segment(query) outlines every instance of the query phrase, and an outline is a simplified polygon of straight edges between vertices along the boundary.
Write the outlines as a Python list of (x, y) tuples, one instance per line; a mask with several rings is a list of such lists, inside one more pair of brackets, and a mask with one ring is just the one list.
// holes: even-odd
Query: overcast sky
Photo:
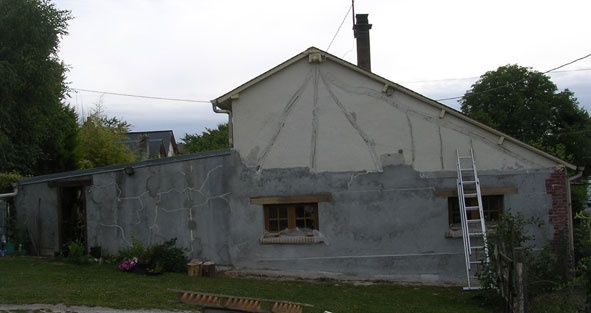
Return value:
[[(70, 22), (69, 33), (62, 41), (60, 55), (70, 67), (68, 78), (71, 87), (151, 96), (205, 100), (211, 100), (312, 46), (326, 50), (351, 3), (347, 0), (252, 1), (152, 0), (54, 0), (59, 9), (71, 10), (74, 19)], [(591, 6), (590, 0), (534, 1), (517, 0), (478, 1), (403, 0), (399, 1), (356, 0), (355, 13), (369, 13), (371, 45), (372, 71), (433, 99), (460, 96), (485, 72), (507, 64), (517, 64), (544, 71), (591, 53), (591, 28), (588, 23)], [(206, 127), (213, 127), (227, 119), (226, 115), (213, 113), (210, 104), (141, 99), (104, 95), (103, 104), (108, 114), (122, 118), (133, 124), (134, 131), (172, 129), (178, 139), (186, 133), (199, 133)], [(591, 112), (591, 57), (549, 75), (560, 89), (568, 88), (574, 91), (581, 104)], [(357, 63), (350, 14), (328, 52), (351, 62)], [(87, 113), (101, 97), (97, 94), (80, 92), (71, 94), (70, 104)], [(456, 101), (443, 101), (449, 106), (460, 109)]]

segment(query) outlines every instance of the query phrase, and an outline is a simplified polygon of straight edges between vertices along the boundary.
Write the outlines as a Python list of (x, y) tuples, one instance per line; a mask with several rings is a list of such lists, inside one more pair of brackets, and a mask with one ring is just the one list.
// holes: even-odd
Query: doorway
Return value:
[(66, 245), (72, 242), (81, 242), (86, 248), (87, 242), (87, 219), (86, 210), (85, 187), (84, 183), (79, 185), (59, 186), (60, 206), (60, 246), (62, 249), (66, 247)]

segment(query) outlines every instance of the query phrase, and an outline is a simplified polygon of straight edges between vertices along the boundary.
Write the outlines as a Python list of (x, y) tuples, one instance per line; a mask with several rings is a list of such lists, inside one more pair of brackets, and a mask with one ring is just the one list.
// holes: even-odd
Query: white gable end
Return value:
[(300, 167), (307, 167), (316, 172), (365, 171), (376, 172), (390, 165), (408, 165), (419, 171), (455, 170), (456, 148), (465, 153), (473, 148), (479, 169), (486, 170), (528, 169), (554, 167), (557, 162), (511, 141), (503, 141), (500, 136), (450, 114), (442, 114), (440, 109), (415, 97), (396, 91), (388, 96), (384, 91), (384, 84), (327, 58), (322, 63), (309, 63), (307, 58), (303, 58), (240, 92), (238, 97), (232, 101), (233, 144), (246, 166), (264, 169)]

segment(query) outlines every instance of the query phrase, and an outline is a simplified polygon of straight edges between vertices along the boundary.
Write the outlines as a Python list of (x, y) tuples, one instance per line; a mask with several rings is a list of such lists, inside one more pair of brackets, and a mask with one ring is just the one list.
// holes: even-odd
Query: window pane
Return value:
[(286, 219), (283, 219), (279, 220), (279, 227), (278, 231), (280, 231), (288, 228), (288, 220)]
[(277, 218), (277, 207), (268, 207), (268, 209), (269, 219), (273, 219)]
[(278, 212), (278, 217), (281, 218), (285, 218), (285, 220), (288, 216), (288, 208), (283, 206), (277, 208)]
[(296, 218), (303, 218), (304, 216), (304, 206), (300, 205), (298, 205), (295, 207), (296, 213)]
[(305, 219), (296, 219), (296, 227), (301, 228), (301, 229), (306, 228), (306, 223)]

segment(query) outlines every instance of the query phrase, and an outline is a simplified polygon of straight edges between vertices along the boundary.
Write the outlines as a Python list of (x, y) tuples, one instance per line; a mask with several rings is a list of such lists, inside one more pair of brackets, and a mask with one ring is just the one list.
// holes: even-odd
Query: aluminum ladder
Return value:
[[(459, 150), (456, 150), (457, 158), (457, 188), (462, 230), (467, 281), (467, 286), (462, 289), (466, 290), (477, 290), (481, 288), (478, 275), (485, 267), (483, 266), (490, 262), (482, 201), (481, 189), (476, 167), (473, 150), (467, 155), (460, 154)], [(478, 211), (478, 217), (474, 218), (472, 212)]]

